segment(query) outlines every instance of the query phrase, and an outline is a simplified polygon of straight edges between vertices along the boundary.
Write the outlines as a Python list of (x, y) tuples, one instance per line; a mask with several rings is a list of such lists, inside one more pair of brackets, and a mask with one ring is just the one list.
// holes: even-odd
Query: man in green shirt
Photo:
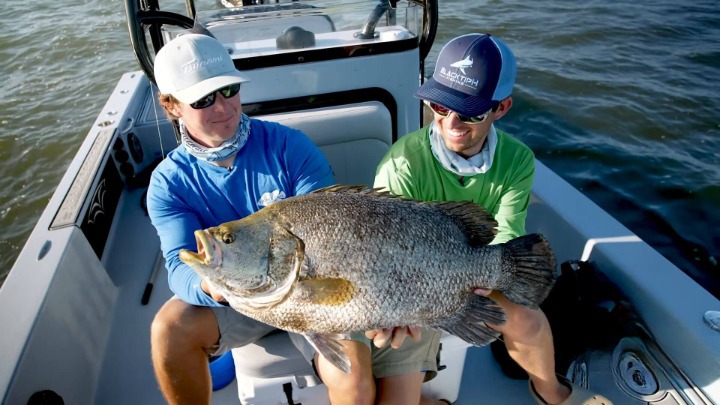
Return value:
[[(494, 127), (493, 123), (505, 115), (512, 106), (511, 92), (514, 85), (516, 68), (514, 55), (501, 40), (486, 34), (468, 34), (451, 40), (440, 52), (433, 76), (415, 93), (435, 114), (431, 124), (398, 140), (381, 162), (376, 173), (375, 187), (384, 187), (394, 194), (425, 201), (447, 200), (452, 201), (471, 200), (481, 205), (493, 214), (498, 223), (498, 232), (492, 243), (502, 243), (525, 234), (525, 223), (534, 173), (534, 154), (525, 144)], [(487, 296), (496, 301), (507, 314), (507, 322), (503, 325), (489, 325), (503, 334), (503, 339), (510, 355), (529, 375), (531, 396), (540, 404), (612, 404), (607, 399), (583, 389), (556, 375), (552, 334), (544, 312), (513, 303), (496, 291), (477, 289), (476, 294)], [(430, 330), (423, 330), (423, 334), (440, 333)], [(417, 334), (416, 329), (404, 333)]]

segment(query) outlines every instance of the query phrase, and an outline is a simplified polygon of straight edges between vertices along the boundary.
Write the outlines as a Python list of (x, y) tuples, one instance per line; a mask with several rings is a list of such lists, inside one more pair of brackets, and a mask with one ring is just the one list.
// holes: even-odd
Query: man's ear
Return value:
[(494, 113), (494, 118), (495, 120), (499, 119), (507, 113), (512, 106), (513, 102), (512, 97), (508, 97), (500, 101), (496, 110)]
[(171, 104), (170, 104), (166, 107), (171, 114), (178, 118), (182, 118), (182, 115), (181, 110), (177, 104), (173, 103)]

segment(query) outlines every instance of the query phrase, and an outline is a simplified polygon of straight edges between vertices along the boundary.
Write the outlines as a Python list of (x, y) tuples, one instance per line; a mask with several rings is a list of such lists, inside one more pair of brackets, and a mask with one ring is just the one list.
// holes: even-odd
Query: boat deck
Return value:
[[(115, 248), (106, 253), (106, 268), (118, 290), (113, 323), (99, 381), (95, 403), (110, 404), (153, 404), (164, 403), (153, 374), (150, 356), (150, 325), (157, 311), (172, 295), (167, 282), (167, 275), (162, 258), (158, 261), (159, 243), (156, 232), (141, 206), (141, 200), (144, 196), (144, 188), (125, 192), (118, 208), (117, 215), (125, 219), (117, 222), (112, 232), (113, 243), (107, 245)], [(235, 382), (223, 389), (213, 394), (213, 403), (224, 404), (239, 403)], [(153, 282), (153, 289), (147, 304), (143, 305), (141, 301), (146, 285), (149, 281)], [(151, 281), (150, 278), (156, 265), (159, 269)]]
[[(123, 221), (115, 221), (103, 262), (110, 277), (117, 290), (112, 323), (95, 396), (95, 403), (110, 404), (154, 404), (163, 402), (152, 371), (149, 336), (151, 320), (163, 303), (172, 296), (167, 283), (167, 275), (162, 260), (158, 260), (159, 244), (157, 236), (141, 205), (144, 189), (125, 190), (116, 213)], [(506, 377), (493, 357), (489, 347), (470, 347), (465, 358), (463, 373), (456, 404), (496, 403), (521, 405), (534, 403), (528, 392), (527, 380), (516, 380)], [(618, 403), (629, 404), (647, 403), (646, 401), (628, 397), (618, 386), (612, 373), (611, 353), (600, 352), (587, 366), (592, 375), (591, 385)], [(678, 379), (671, 382), (662, 375), (658, 375), (662, 396), (660, 403), (671, 404), (681, 403), (680, 398), (687, 395), (691, 399), (693, 393), (690, 387), (676, 386)], [(213, 404), (239, 404), (237, 384), (234, 382), (213, 394)], [(159, 268), (153, 280), (154, 287), (147, 306), (141, 303), (143, 292), (155, 266)], [(666, 372), (675, 368), (663, 363)], [(664, 356), (655, 353), (656, 357), (651, 363)]]
[[(155, 314), (162, 305), (172, 294), (168, 287), (167, 276), (162, 260), (158, 261), (159, 244), (155, 231), (140, 204), (144, 189), (135, 189), (124, 193), (116, 214), (125, 219), (117, 223), (111, 234), (113, 241), (107, 245), (113, 249), (106, 252), (105, 265), (118, 293), (107, 350), (102, 365), (95, 403), (110, 404), (155, 404), (164, 402), (153, 374), (150, 356), (150, 325)], [(457, 404), (501, 403), (522, 405), (534, 403), (528, 394), (526, 380), (513, 380), (504, 376), (492, 356), (488, 347), (479, 348), (471, 347), (467, 354), (464, 374)], [(213, 404), (239, 404), (237, 385), (234, 380), (229, 386), (213, 393)], [(147, 305), (140, 304), (144, 289), (156, 265), (160, 267), (154, 277), (152, 293)]]

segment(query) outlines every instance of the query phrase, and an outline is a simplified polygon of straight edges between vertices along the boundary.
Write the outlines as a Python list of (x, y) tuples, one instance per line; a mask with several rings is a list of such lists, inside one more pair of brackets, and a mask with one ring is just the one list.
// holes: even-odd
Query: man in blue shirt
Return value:
[(156, 56), (155, 71), (160, 101), (168, 115), (179, 120), (182, 145), (169, 153), (152, 174), (147, 199), (149, 215), (158, 232), (168, 271), (170, 288), (177, 295), (161, 308), (151, 326), (152, 358), (158, 382), (169, 403), (210, 403), (211, 384), (207, 357), (256, 341), (274, 328), (246, 317), (227, 306), (223, 297), (178, 258), (180, 249), (196, 250), (194, 231), (244, 217), (277, 200), (305, 193), (334, 184), (332, 170), (323, 154), (302, 132), (274, 123), (252, 119), (242, 113), (239, 92), (241, 83), (247, 81), (235, 67), (226, 49), (212, 37), (187, 33), (166, 44)]

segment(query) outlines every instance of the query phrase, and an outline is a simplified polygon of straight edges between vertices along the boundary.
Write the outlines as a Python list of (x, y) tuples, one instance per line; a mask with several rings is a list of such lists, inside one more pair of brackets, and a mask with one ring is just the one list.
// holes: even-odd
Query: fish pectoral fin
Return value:
[(487, 323), (497, 325), (501, 325), (505, 323), (506, 319), (504, 311), (490, 298), (473, 295), (470, 299), (468, 305), (459, 318), (454, 318), (452, 323), (435, 325), (435, 327), (443, 330), (462, 339), (467, 342), (477, 346), (485, 345), (493, 341), (499, 337), (499, 332), (487, 326)]
[(339, 369), (346, 373), (350, 373), (351, 369), (350, 361), (344, 351), (344, 347), (341, 340), (345, 339), (345, 336), (333, 334), (306, 334), (304, 335), (307, 340), (316, 350), (319, 353), (332, 364)]
[(301, 298), (306, 300), (311, 303), (319, 305), (337, 306), (345, 304), (350, 301), (353, 297), (355, 290), (353, 283), (347, 280), (339, 278), (318, 278), (316, 279), (309, 279), (303, 280), (298, 283), (297, 288)]

